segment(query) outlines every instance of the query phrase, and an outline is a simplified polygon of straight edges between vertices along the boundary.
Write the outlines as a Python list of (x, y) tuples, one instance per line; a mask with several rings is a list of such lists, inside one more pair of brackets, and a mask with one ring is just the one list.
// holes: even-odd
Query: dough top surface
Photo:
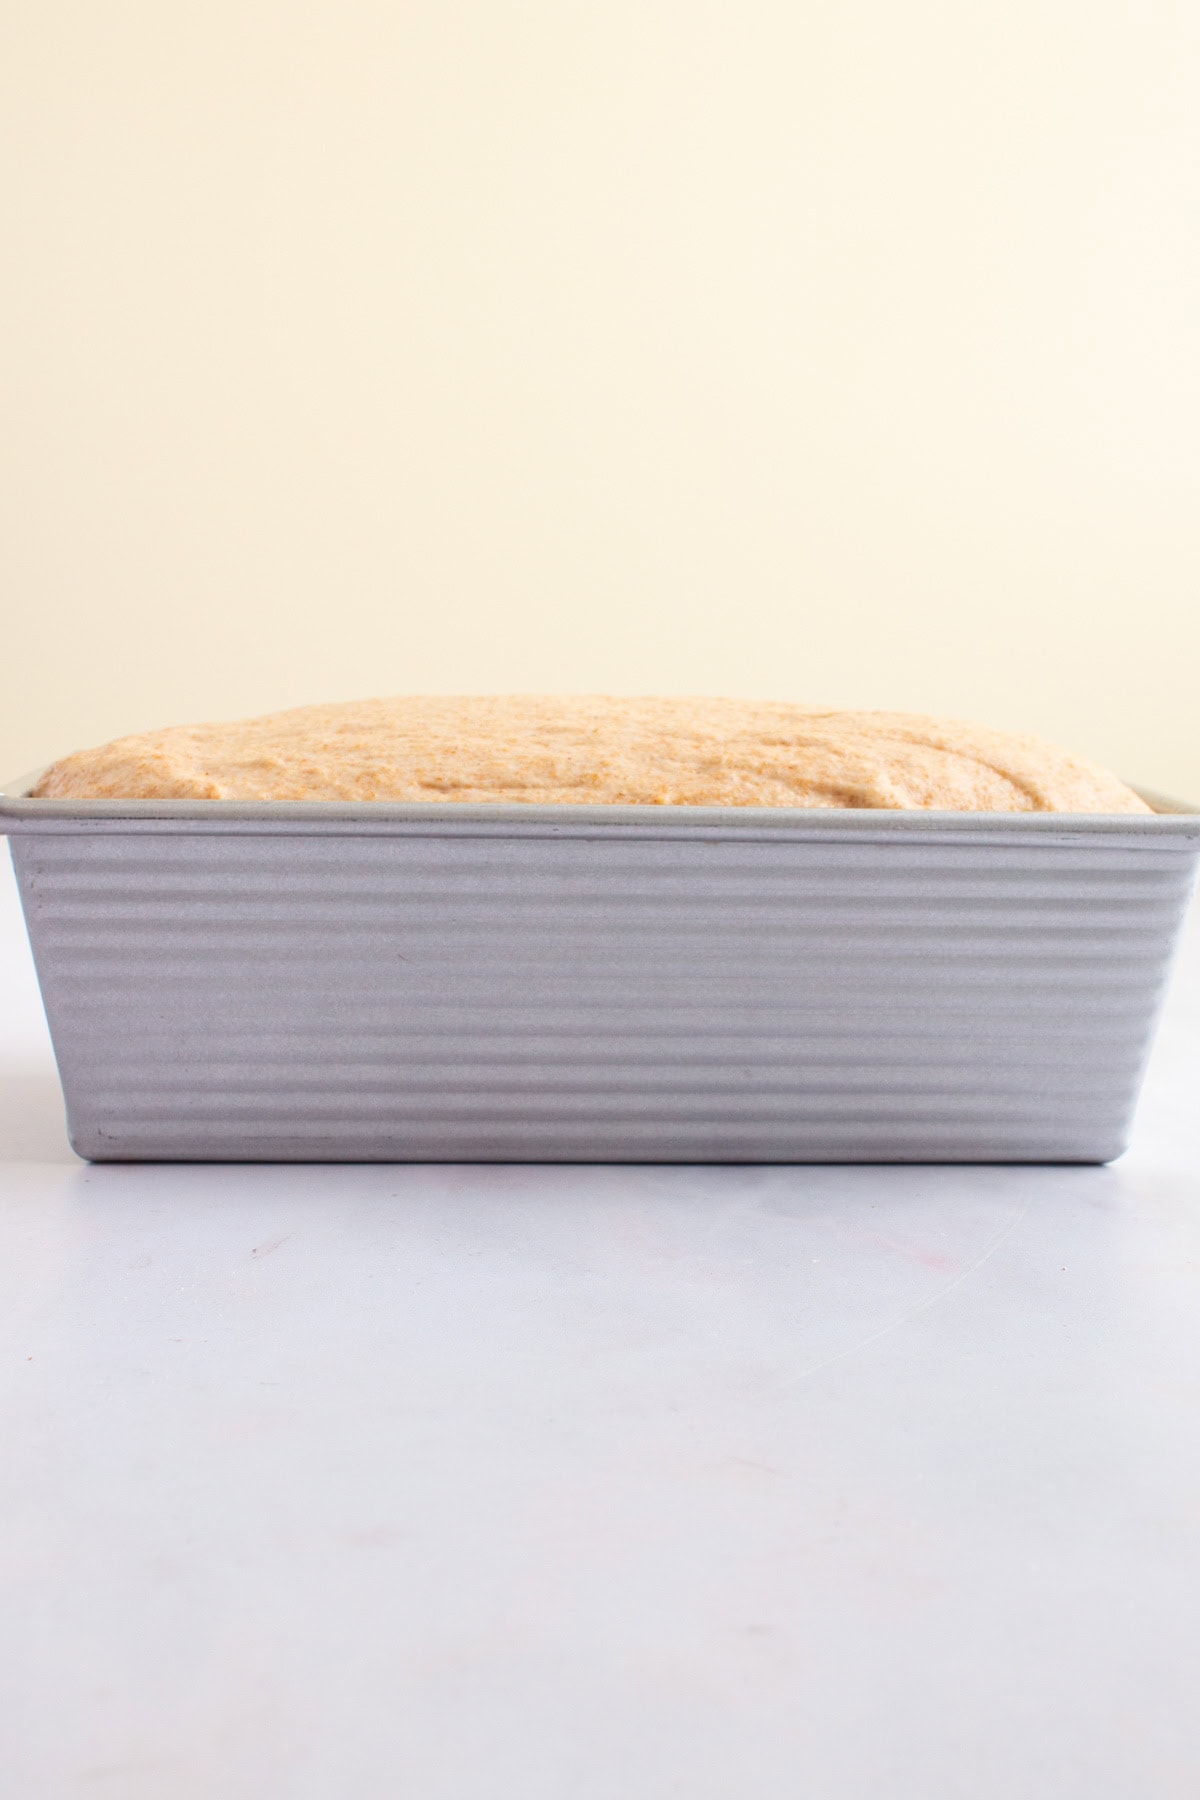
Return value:
[(130, 736), (61, 759), (39, 780), (33, 794), (47, 798), (366, 801), (538, 804), (555, 803), (1142, 813), (1152, 810), (1114, 775), (1043, 740), (947, 719), (900, 712), (828, 710), (783, 703), (711, 698), (630, 698), (599, 696), (416, 696), (309, 706), (244, 721), (181, 726)]

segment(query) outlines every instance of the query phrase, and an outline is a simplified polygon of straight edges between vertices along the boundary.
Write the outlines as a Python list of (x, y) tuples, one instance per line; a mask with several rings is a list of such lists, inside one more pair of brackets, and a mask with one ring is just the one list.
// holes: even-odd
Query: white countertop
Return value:
[(1200, 937), (1194, 924), (1149, 1075), (1133, 1150), (1112, 1168), (84, 1166), (73, 1158), (7, 857), (0, 872), (0, 1693), (0, 1792), (25, 1800), (81, 1795), (157, 1800), (1176, 1800), (1200, 1794)]

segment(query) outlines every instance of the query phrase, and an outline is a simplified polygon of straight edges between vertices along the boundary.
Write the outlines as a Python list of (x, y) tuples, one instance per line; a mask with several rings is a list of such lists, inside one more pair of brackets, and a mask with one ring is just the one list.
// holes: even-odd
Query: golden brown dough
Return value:
[(50, 769), (33, 790), (38, 797), (644, 804), (1131, 813), (1151, 810), (1130, 789), (1102, 769), (1037, 738), (912, 713), (821, 710), (783, 703), (700, 698), (420, 696), (305, 707), (237, 723), (177, 727), (134, 736), (66, 757)]

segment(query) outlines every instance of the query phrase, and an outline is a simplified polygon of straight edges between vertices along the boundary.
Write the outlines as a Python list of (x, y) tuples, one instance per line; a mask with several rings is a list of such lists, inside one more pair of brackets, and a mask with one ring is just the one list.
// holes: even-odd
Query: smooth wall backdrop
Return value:
[(3, 584), (0, 774), (130, 729), (375, 692), (525, 690), (720, 692), (944, 711), (1052, 734), (1142, 782), (1200, 797), (1200, 9), (1193, 0), (908, 0), (456, 0), (112, 0), (0, 4), (0, 379), (0, 578)]

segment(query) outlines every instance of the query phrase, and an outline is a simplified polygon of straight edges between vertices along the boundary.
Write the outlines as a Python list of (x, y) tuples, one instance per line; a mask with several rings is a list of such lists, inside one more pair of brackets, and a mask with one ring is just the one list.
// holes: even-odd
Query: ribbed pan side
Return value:
[(1159, 845), (1024, 843), (622, 841), (618, 838), (100, 834), (20, 837), (12, 844), (77, 1150), (91, 1159), (815, 1161), (868, 1160), (1105, 1160), (1122, 1150), (1191, 877), (1191, 855)]

